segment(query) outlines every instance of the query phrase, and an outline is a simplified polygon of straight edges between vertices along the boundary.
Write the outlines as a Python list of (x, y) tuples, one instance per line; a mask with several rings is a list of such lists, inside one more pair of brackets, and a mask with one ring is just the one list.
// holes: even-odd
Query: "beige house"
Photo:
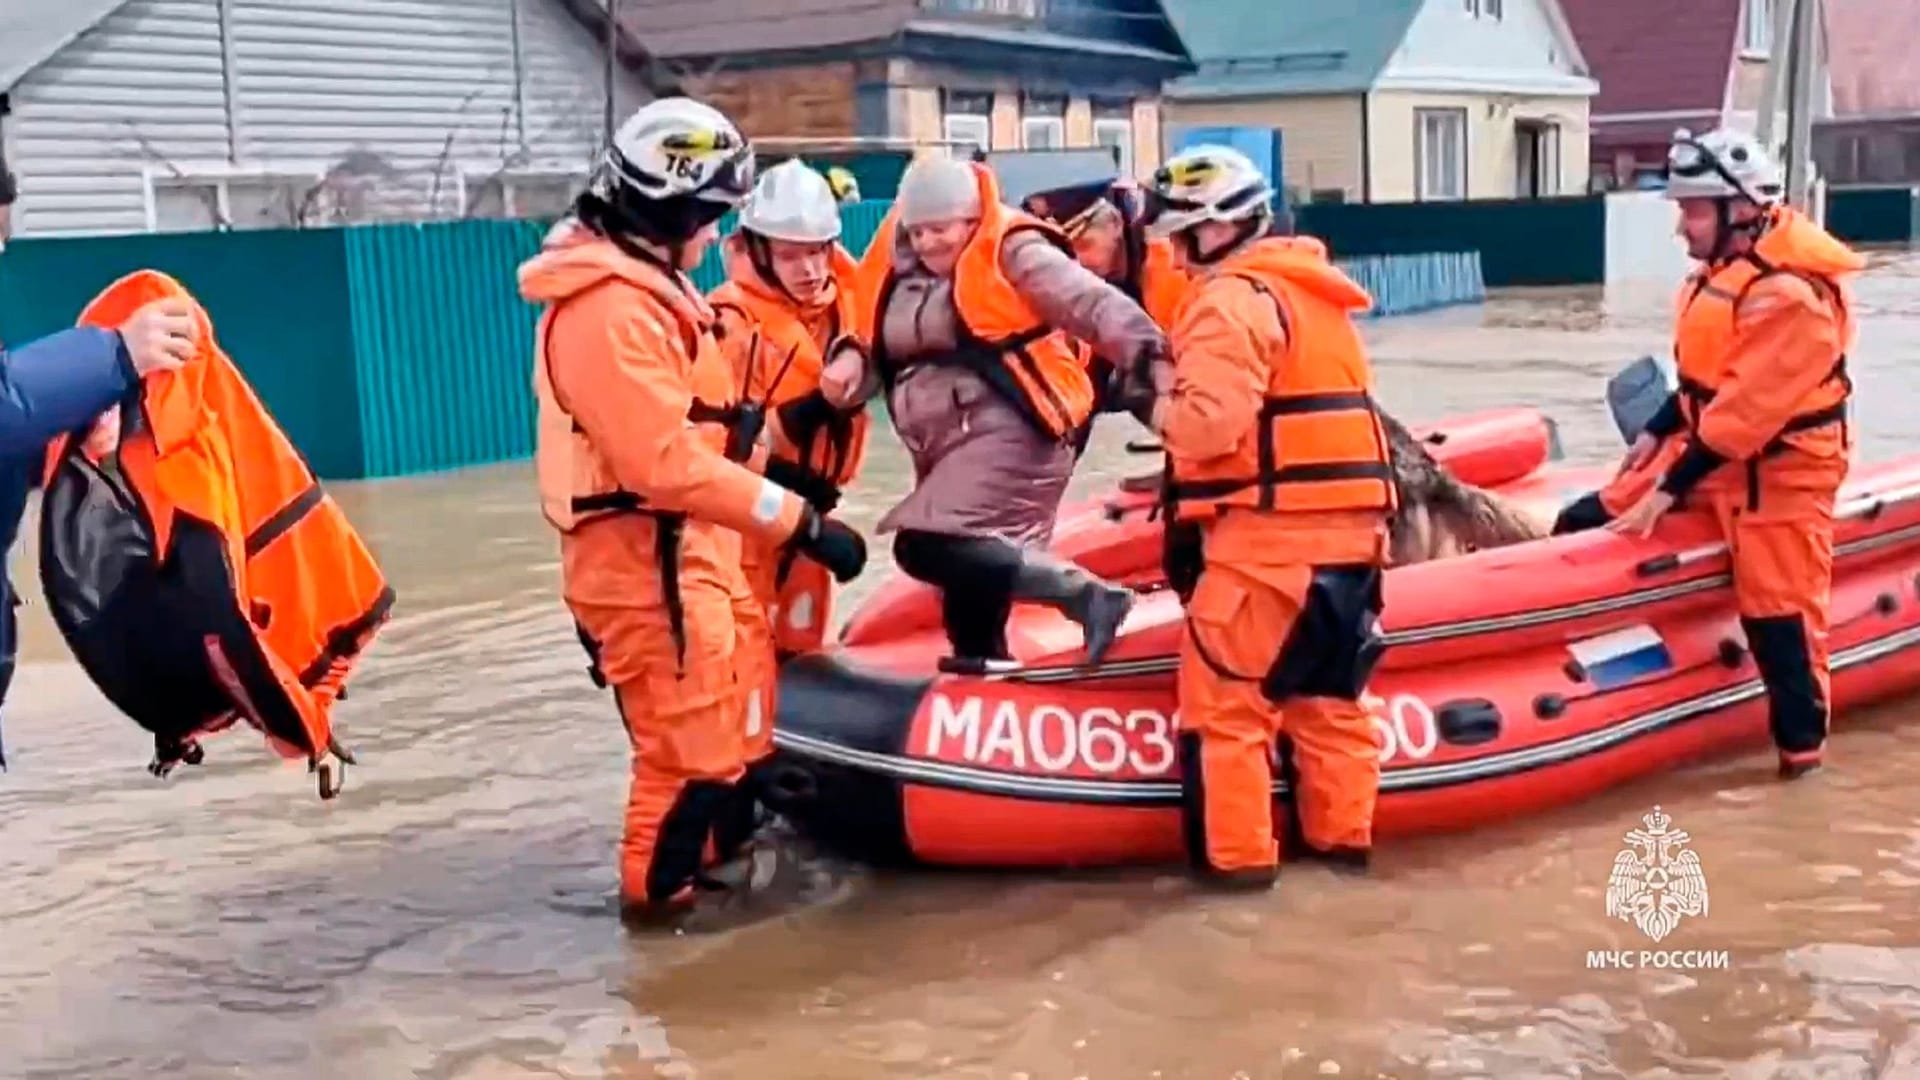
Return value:
[(1321, 0), (1169, 0), (1167, 7), (1199, 70), (1168, 85), (1163, 119), (1168, 149), (1230, 135), (1238, 146), (1258, 144), (1247, 132), (1276, 132), (1281, 182), (1296, 201), (1321, 200), (1379, 202), (1537, 197), (1583, 193), (1587, 188), (1588, 103), (1598, 90), (1556, 0), (1373, 0), (1339, 9)]

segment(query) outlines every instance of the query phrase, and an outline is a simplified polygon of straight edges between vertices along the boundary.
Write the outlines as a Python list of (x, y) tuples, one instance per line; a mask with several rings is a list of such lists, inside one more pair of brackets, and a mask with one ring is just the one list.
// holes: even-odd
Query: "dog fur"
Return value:
[(1496, 494), (1459, 481), (1434, 459), (1418, 437), (1383, 410), (1379, 413), (1387, 432), (1394, 475), (1400, 494), (1400, 508), (1391, 529), (1390, 556), (1392, 565), (1404, 565), (1544, 538), (1551, 528)]

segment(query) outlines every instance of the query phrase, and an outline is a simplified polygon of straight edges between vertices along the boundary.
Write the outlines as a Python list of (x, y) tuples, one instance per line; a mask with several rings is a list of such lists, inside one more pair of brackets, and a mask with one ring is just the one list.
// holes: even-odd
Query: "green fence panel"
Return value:
[(1602, 196), (1570, 198), (1363, 204), (1312, 203), (1295, 209), (1299, 232), (1324, 239), (1335, 257), (1478, 251), (1485, 287), (1592, 284), (1605, 281), (1605, 204)]
[(349, 478), (361, 475), (359, 412), (341, 231), (273, 231), (23, 239), (9, 244), (0, 262), (0, 334), (16, 342), (71, 326), (84, 306), (115, 280), (137, 269), (155, 269), (179, 279), (208, 310), (219, 340), (315, 472), (325, 479)]
[(1920, 199), (1916, 199), (1916, 189), (1905, 187), (1830, 189), (1827, 196), (1826, 225), (1835, 236), (1853, 244), (1908, 244), (1914, 239), (1916, 214), (1920, 214)]
[[(15, 341), (68, 326), (82, 306), (117, 276), (146, 266), (182, 279), (213, 315), (222, 342), (317, 472), (326, 479), (384, 477), (522, 458), (531, 452), (535, 418), (529, 367), (538, 308), (519, 297), (516, 270), (538, 247), (546, 222), (465, 221), (421, 225), (19, 241), (0, 262), (0, 330)], [(1482, 300), (1486, 285), (1477, 251), (1347, 254), (1339, 263), (1376, 298), (1375, 317)], [(845, 207), (843, 244), (856, 255), (866, 251), (890, 203), (871, 200)], [(705, 291), (723, 281), (721, 255), (715, 249), (691, 277)]]
[(535, 421), (529, 369), (537, 310), (518, 295), (516, 269), (538, 249), (542, 231), (538, 224), (512, 221), (466, 221), (444, 224), (365, 227), (344, 230), (358, 376), (362, 385), (360, 414), (366, 476), (382, 477), (519, 458), (529, 453)]

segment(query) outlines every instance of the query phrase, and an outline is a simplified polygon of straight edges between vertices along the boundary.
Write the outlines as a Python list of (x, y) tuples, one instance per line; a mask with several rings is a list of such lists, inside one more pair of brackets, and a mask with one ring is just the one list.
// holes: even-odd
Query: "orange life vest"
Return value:
[[(1802, 278), (1828, 303), (1840, 325), (1840, 341), (1853, 341), (1854, 324), (1845, 290), (1837, 279), (1814, 268), (1816, 257), (1801, 250), (1805, 230), (1819, 228), (1806, 220), (1792, 220), (1785, 210), (1775, 210), (1772, 222), (1749, 253), (1696, 269), (1683, 284), (1675, 307), (1678, 312), (1674, 350), (1683, 418), (1697, 432), (1701, 411), (1717, 394), (1733, 365), (1737, 309), (1755, 283), (1766, 277), (1785, 274)], [(1833, 358), (1829, 376), (1804, 397), (1778, 435), (1745, 463), (1749, 502), (1757, 496), (1762, 462), (1791, 450), (1821, 458), (1844, 457), (1850, 441), (1846, 406), (1852, 391), (1844, 350)]]
[[(972, 163), (982, 210), (981, 221), (960, 256), (953, 275), (953, 294), (958, 317), (959, 349), (932, 362), (966, 365), (1010, 402), (1037, 429), (1050, 438), (1068, 440), (1091, 418), (1095, 402), (1094, 388), (1081, 353), (1067, 334), (1047, 326), (1000, 269), (1000, 255), (1005, 243), (1015, 232), (1035, 231), (1071, 258), (1072, 246), (1056, 227), (1002, 204), (996, 178), (983, 164)], [(897, 373), (887, 360), (880, 326), (896, 280), (891, 268), (892, 235), (882, 232), (869, 250), (862, 277), (874, 277), (870, 259), (885, 258), (888, 269), (878, 288), (865, 325), (872, 327), (873, 352), (883, 379), (890, 383)]]
[[(136, 404), (123, 404), (122, 441), (112, 463), (95, 463), (75, 436), (54, 441), (47, 457), (41, 531), (41, 577), (53, 619), (83, 668), (113, 703), (156, 737), (155, 774), (204, 758), (196, 737), (247, 719), (283, 757), (306, 758), (319, 774), (322, 798), (335, 795), (329, 758), (352, 761), (335, 737), (328, 712), (357, 660), (389, 615), (394, 595), (371, 553), (215, 341), (211, 321), (195, 302), (200, 337), (197, 356), (181, 369), (144, 379)], [(119, 326), (140, 306), (161, 298), (193, 299), (180, 283), (156, 271), (138, 271), (109, 286), (80, 316), (81, 325)]]
[[(1171, 242), (1162, 238), (1147, 239), (1136, 235), (1131, 226), (1123, 242), (1131, 249), (1127, 256), (1127, 274), (1124, 279), (1113, 283), (1134, 300), (1163, 331), (1171, 331), (1193, 284), (1193, 278), (1177, 265)], [(1102, 385), (1111, 367), (1098, 357), (1090, 343), (1076, 341), (1076, 346), (1090, 372), (1094, 373), (1096, 385)]]
[[(835, 295), (828, 313), (829, 330), (823, 343), (795, 311), (791, 301), (758, 281), (729, 280), (707, 298), (717, 313), (736, 315), (740, 326), (734, 331), (755, 336), (757, 347), (748, 348), (749, 370), (735, 375), (742, 396), (769, 411), (817, 391), (826, 360), (824, 346), (854, 331), (857, 299), (856, 266), (844, 250), (835, 244), (831, 256)], [(836, 503), (840, 489), (853, 480), (864, 460), (869, 420), (864, 410), (840, 414), (811, 432), (786, 432), (798, 445), (775, 446), (766, 468), (768, 478), (805, 497), (830, 495)]]
[[(555, 317), (565, 302), (549, 306), (538, 323), (533, 383), (536, 400), (536, 472), (544, 516), (560, 532), (569, 533), (596, 519), (623, 514), (642, 515), (655, 521), (655, 554), (662, 581), (662, 596), (679, 659), (684, 663), (686, 644), (684, 605), (680, 585), (682, 547), (688, 517), (683, 513), (653, 509), (640, 494), (621, 487), (605, 460), (559, 398), (550, 375), (548, 346)], [(692, 360), (684, 374), (693, 398), (686, 417), (712, 449), (741, 462), (749, 459), (758, 425), (743, 412), (730, 368), (713, 335), (714, 312), (684, 275), (623, 255), (610, 245), (603, 245), (621, 280), (645, 291), (667, 308)], [(597, 664), (597, 647), (582, 628), (575, 627), (589, 658), (588, 676), (602, 689), (608, 684)]]
[(1162, 330), (1172, 329), (1192, 284), (1192, 277), (1178, 266), (1171, 241), (1164, 238), (1152, 238), (1145, 243), (1136, 279), (1127, 290)]
[[(1268, 383), (1257, 424), (1232, 454), (1203, 460), (1180, 459), (1170, 452), (1167, 494), (1177, 519), (1207, 519), (1229, 506), (1283, 512), (1376, 510), (1391, 513), (1398, 505), (1387, 437), (1371, 395), (1372, 377), (1363, 342), (1350, 313), (1370, 307), (1371, 299), (1325, 258), (1325, 248), (1308, 239), (1268, 238), (1227, 259), (1214, 277), (1193, 286), (1197, 289), (1250, 289), (1276, 308), (1288, 332), (1284, 343), (1273, 342), (1267, 355)], [(1178, 364), (1179, 334), (1174, 341)]]

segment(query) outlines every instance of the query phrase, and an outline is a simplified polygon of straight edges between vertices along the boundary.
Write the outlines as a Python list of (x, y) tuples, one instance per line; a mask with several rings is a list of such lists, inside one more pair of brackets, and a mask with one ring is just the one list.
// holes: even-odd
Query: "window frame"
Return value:
[[(992, 125), (990, 116), (969, 112), (950, 112), (942, 115), (942, 132), (944, 140), (950, 144), (965, 142), (973, 144), (982, 152), (991, 150)], [(950, 145), (949, 149), (957, 156), (963, 157), (970, 156), (959, 147)], [(977, 126), (978, 137), (957, 128)]]
[(1134, 134), (1132, 118), (1108, 117), (1096, 117), (1092, 123), (1093, 136), (1096, 146), (1105, 147), (1109, 145), (1101, 140), (1102, 133), (1118, 134), (1118, 145), (1120, 152), (1118, 167), (1122, 177), (1134, 178)]
[[(1464, 106), (1414, 109), (1414, 131), (1415, 201), (1464, 201), (1467, 197), (1470, 178), (1468, 164), (1470, 136), (1468, 129), (1468, 110)], [(1448, 131), (1457, 132), (1456, 161), (1452, 178), (1458, 189), (1457, 194), (1436, 194), (1432, 189), (1429, 158), (1429, 126), (1435, 122), (1444, 123)]]

